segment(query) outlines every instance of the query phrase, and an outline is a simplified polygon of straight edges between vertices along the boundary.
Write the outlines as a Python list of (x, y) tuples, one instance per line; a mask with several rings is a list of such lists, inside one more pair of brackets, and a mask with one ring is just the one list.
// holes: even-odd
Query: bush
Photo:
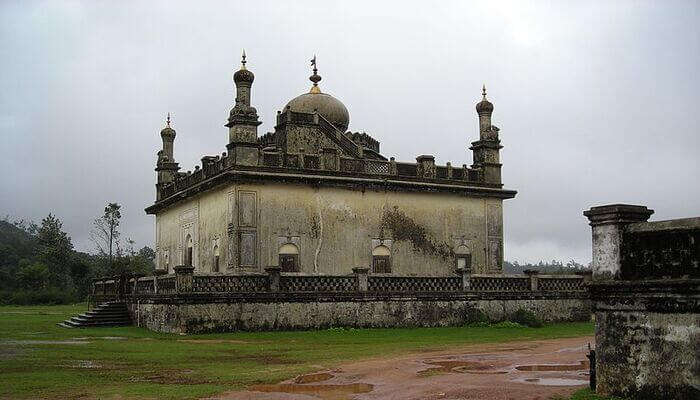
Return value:
[(80, 301), (80, 300), (74, 291), (64, 290), (56, 288), (48, 288), (37, 290), (20, 290), (0, 292), (0, 304), (7, 305), (46, 305), (73, 304)]
[(469, 308), (466, 313), (464, 318), (465, 322), (465, 325), (472, 326), (489, 326), (490, 322), (489, 318), (488, 318), (484, 312), (479, 309), (475, 308)]
[(543, 323), (541, 319), (531, 311), (521, 308), (520, 308), (511, 316), (510, 321), (526, 326), (531, 327), (538, 328), (543, 326)]

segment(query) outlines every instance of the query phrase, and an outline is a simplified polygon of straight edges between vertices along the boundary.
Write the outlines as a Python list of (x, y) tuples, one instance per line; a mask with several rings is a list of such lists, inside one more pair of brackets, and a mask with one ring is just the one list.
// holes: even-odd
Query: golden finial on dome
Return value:
[(486, 100), (486, 91), (485, 84), (483, 84), (482, 88), (482, 92), (483, 100)]
[(170, 112), (168, 112), (167, 115), (166, 122), (167, 128), (170, 128), (170, 124), (171, 120)]
[(246, 56), (245, 49), (242, 50), (242, 54), (241, 69), (244, 70), (246, 69), (245, 63), (246, 65)]
[(314, 55), (314, 56), (310, 61), (313, 68), (313, 75), (309, 78), (313, 83), (313, 85), (309, 93), (321, 93), (319, 86), (318, 88), (318, 83), (322, 78), (316, 73), (318, 72), (317, 68), (316, 55)]

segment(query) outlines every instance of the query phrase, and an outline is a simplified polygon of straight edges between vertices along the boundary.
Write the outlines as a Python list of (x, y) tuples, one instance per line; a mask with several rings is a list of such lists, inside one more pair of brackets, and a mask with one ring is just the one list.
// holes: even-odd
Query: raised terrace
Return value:
[(586, 291), (590, 275), (541, 275), (531, 270), (525, 275), (483, 275), (460, 271), (454, 276), (426, 277), (371, 276), (366, 268), (357, 268), (349, 275), (298, 275), (281, 273), (278, 268), (268, 268), (265, 274), (243, 275), (212, 275), (194, 274), (192, 267), (176, 267), (176, 274), (148, 277), (134, 277), (126, 279), (103, 278), (94, 281), (92, 299), (99, 302), (121, 297), (128, 301), (134, 323), (154, 330), (168, 332), (201, 332), (247, 330), (276, 330), (321, 328), (337, 326), (360, 327), (438, 326), (465, 324), (478, 311), (495, 321), (504, 320), (520, 308), (534, 311), (543, 321), (573, 321), (590, 319), (590, 309)]

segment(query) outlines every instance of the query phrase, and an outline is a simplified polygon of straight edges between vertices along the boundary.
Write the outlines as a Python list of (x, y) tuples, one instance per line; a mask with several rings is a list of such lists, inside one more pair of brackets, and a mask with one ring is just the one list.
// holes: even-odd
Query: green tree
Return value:
[(48, 268), (43, 264), (39, 262), (29, 263), (28, 260), (22, 260), (19, 270), (17, 272), (16, 279), (22, 289), (44, 290), (49, 286), (51, 279), (51, 275)]
[(69, 271), (73, 247), (70, 237), (62, 229), (62, 222), (50, 213), (42, 222), (37, 232), (38, 248), (38, 260), (45, 265), (48, 269), (51, 279), (55, 286), (65, 288), (71, 285), (71, 281)]

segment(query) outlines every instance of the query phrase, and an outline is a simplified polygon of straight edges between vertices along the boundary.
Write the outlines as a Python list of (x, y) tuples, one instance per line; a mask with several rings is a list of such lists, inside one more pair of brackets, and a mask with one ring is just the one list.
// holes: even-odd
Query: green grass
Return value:
[[(0, 308), (0, 398), (75, 398), (79, 397), (120, 398), (165, 398), (182, 399), (203, 397), (260, 383), (274, 383), (303, 373), (334, 366), (343, 361), (413, 352), (456, 348), (471, 344), (583, 336), (593, 334), (593, 325), (589, 323), (566, 323), (546, 325), (542, 328), (512, 327), (465, 327), (397, 329), (335, 329), (315, 331), (236, 333), (183, 336), (157, 333), (135, 327), (74, 329), (59, 328), (55, 324), (86, 309), (84, 305), (65, 306), (4, 306)], [(85, 344), (51, 343), (41, 344), (32, 341), (62, 341), (84, 338)], [(111, 340), (104, 337), (120, 337), (125, 339)]]

